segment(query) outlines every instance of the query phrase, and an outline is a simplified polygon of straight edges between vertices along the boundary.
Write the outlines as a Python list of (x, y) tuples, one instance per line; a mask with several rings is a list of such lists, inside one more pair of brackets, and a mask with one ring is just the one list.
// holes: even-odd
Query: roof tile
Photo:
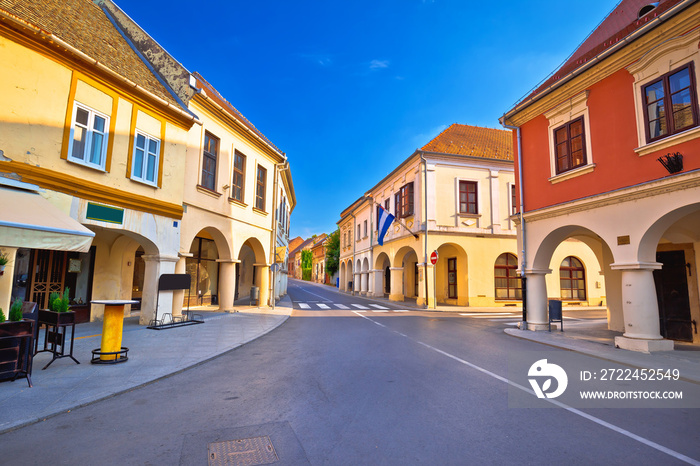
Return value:
[(103, 11), (90, 0), (0, 0), (0, 9), (5, 11), (34, 26), (55, 36), (155, 95), (176, 106), (181, 107), (167, 89), (157, 79), (110, 21)]
[(513, 143), (511, 131), (465, 125), (455, 123), (420, 149), (424, 151), (493, 159), (513, 161)]

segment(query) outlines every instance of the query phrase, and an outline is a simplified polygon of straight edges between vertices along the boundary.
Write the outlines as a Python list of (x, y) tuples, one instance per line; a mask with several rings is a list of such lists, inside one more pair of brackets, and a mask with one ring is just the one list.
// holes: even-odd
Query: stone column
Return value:
[(270, 276), (270, 266), (267, 264), (253, 264), (256, 268), (256, 286), (259, 286), (260, 290), (260, 297), (259, 306), (268, 306), (270, 297)]
[(219, 299), (219, 312), (233, 312), (234, 308), (234, 304), (235, 282), (236, 278), (235, 273), (235, 263), (240, 261), (232, 260), (223, 260), (221, 259), (216, 261), (220, 263), (219, 272), (218, 295)]
[(373, 286), (371, 288), (371, 296), (376, 297), (383, 297), (383, 270), (370, 270), (370, 279)]
[(362, 272), (360, 276), (360, 293), (362, 296), (366, 296), (368, 292), (368, 272)]
[(145, 262), (144, 281), (144, 290), (142, 295), (141, 312), (139, 322), (142, 325), (148, 325), (152, 319), (161, 319), (163, 314), (172, 311), (173, 305), (173, 291), (162, 291), (158, 297), (158, 283), (159, 279), (162, 274), (171, 274), (175, 272), (175, 265), (181, 259), (175, 256), (155, 255), (143, 255), (142, 258)]
[(390, 267), (391, 282), (389, 299), (392, 301), (403, 301), (404, 297), (402, 288), (403, 278), (403, 267)]
[(625, 333), (622, 337), (615, 337), (615, 346), (624, 349), (649, 353), (653, 351), (670, 351), (674, 349), (673, 341), (663, 339), (660, 334), (659, 313), (653, 271), (661, 268), (663, 264), (655, 262), (637, 262), (622, 264), (611, 264), (611, 270), (621, 270), (622, 293), (621, 291)]
[(549, 330), (548, 319), (548, 299), (546, 285), (546, 275), (552, 272), (552, 269), (537, 270), (532, 269), (523, 271), (527, 281), (527, 297), (526, 301), (527, 307), (527, 329), (534, 331)]
[[(181, 316), (184, 302), (184, 298), (188, 295), (188, 290), (174, 290), (173, 293), (172, 309), (171, 312), (173, 316)], [(186, 274), (186, 257), (190, 256), (191, 258), (192, 254), (179, 254), (180, 258), (178, 260), (175, 265), (175, 274)], [(190, 278), (194, 281), (194, 276)]]
[(359, 295), (361, 291), (361, 272), (354, 272), (352, 294), (355, 295)]

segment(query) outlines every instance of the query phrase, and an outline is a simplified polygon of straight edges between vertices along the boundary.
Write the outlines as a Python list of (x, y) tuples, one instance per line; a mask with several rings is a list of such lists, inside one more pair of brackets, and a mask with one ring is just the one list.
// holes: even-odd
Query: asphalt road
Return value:
[[(208, 454), (220, 460), (226, 451), (247, 464), (259, 464), (267, 458), (278, 459), (277, 464), (433, 464), (682, 464), (700, 456), (700, 413), (693, 409), (567, 409), (542, 402), (542, 408), (509, 408), (509, 360), (542, 350), (542, 345), (504, 335), (504, 321), (447, 313), (405, 311), (405, 307), (356, 298), (325, 287), (292, 281), (288, 289), (296, 310), (285, 324), (262, 338), (204, 364), (142, 388), (0, 436), (0, 464), (124, 465), (129, 464), (207, 464)], [(272, 446), (257, 458), (248, 457), (255, 448), (237, 439), (268, 438)]]

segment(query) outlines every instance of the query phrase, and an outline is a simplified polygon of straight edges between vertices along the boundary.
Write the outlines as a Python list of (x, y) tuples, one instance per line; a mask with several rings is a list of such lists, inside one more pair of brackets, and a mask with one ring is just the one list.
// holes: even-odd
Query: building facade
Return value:
[[(520, 280), (517, 274), (517, 248), (515, 222), (512, 218), (515, 186), (512, 143), (509, 131), (454, 124), (407, 159), (392, 172), (341, 213), (341, 219), (338, 223), (340, 234), (340, 286), (342, 290), (368, 296), (385, 296), (394, 301), (415, 300), (418, 305), (501, 306), (519, 304), (522, 298)], [(569, 276), (569, 281), (559, 280), (551, 289), (554, 297), (570, 303), (598, 305), (604, 299), (604, 290), (595, 280), (599, 269), (595, 256), (585, 244), (572, 240), (564, 244), (551, 259)], [(380, 246), (377, 240), (377, 220), (380, 206), (397, 217)], [(582, 280), (588, 293), (571, 293), (571, 273), (577, 283)], [(587, 267), (595, 271), (582, 279), (568, 265), (573, 262), (579, 268)], [(438, 258), (434, 267), (429, 259), (434, 251)]]
[(645, 1), (623, 0), (557, 72), (502, 117), (502, 124), (513, 128), (513, 140), (520, 145), (518, 172), (523, 194), (516, 201), (521, 208), (520, 243), (525, 252), (519, 266), (527, 280), (528, 329), (539, 330), (547, 323), (547, 299), (550, 256), (560, 243), (571, 237), (590, 245), (598, 257), (607, 293), (608, 327), (625, 334), (614, 339), (617, 347), (640, 351), (671, 350), (674, 340), (699, 342), (694, 325), (700, 318), (697, 265), (700, 248), (700, 159), (693, 154), (700, 146), (698, 85), (700, 4), (690, 1), (669, 0), (649, 4)]
[(183, 226), (176, 270), (192, 277), (190, 290), (176, 293), (173, 314), (179, 314), (182, 302), (191, 305), (217, 306), (222, 311), (232, 310), (235, 300), (250, 296), (252, 286), (259, 288), (261, 303), (272, 304), (272, 299), (286, 294), (288, 239), (291, 212), (297, 203), (286, 155), (278, 148), (198, 73), (191, 73), (156, 43), (151, 37), (110, 1), (105, 1), (105, 6), (119, 27), (189, 110), (198, 116), (200, 124), (187, 133), (187, 151), (184, 159)]
[[(149, 69), (111, 21), (108, 12), (85, 0), (4, 2), (0, 6), (0, 57), (5, 71), (0, 78), (0, 152), (0, 173), (8, 190), (2, 192), (3, 203), (12, 203), (24, 212), (23, 227), (16, 227), (0, 245), (10, 257), (10, 266), (0, 280), (0, 306), (5, 308), (11, 296), (38, 303), (44, 309), (49, 293), (70, 288), (71, 303), (80, 321), (101, 318), (104, 307), (89, 303), (96, 299), (137, 299), (143, 316), (156, 315), (157, 279), (161, 274), (174, 272), (180, 245), (184, 175), (180, 165), (185, 156), (187, 135), (197, 119)], [(71, 235), (87, 232), (95, 238), (76, 249), (47, 239), (61, 232), (60, 219), (66, 217), (77, 223)], [(47, 211), (34, 211), (34, 203), (25, 196), (12, 201), (20, 193), (38, 193)], [(161, 307), (170, 311), (172, 295), (160, 297)], [(53, 220), (53, 233), (41, 228), (41, 222)], [(3, 209), (3, 223), (11, 222), (9, 209)], [(30, 237), (29, 230), (42, 232), (40, 238)], [(80, 34), (89, 24), (90, 34)]]

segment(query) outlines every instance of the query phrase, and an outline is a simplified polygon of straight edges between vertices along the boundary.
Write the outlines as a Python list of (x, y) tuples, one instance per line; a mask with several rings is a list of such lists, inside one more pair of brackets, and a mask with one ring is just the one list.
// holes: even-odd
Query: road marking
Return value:
[(310, 309), (310, 305), (305, 303), (298, 303), (299, 307), (302, 309)]
[[(590, 421), (650, 447), (684, 462), (691, 464), (700, 466), (700, 462), (683, 454), (640, 436), (622, 428), (577, 409), (558, 401), (554, 399), (547, 398), (543, 400)], [(473, 369), (530, 394), (536, 396), (533, 390), (530, 389), (486, 369), (425, 343), (407, 336), (406, 338), (427, 348), (451, 359)], [(357, 315), (381, 327), (388, 328), (384, 325), (364, 315), (358, 314)], [(398, 334), (400, 332), (391, 331)]]
[(372, 312), (377, 313), (387, 313), (390, 311), (386, 310), (372, 310)]
[(374, 304), (370, 304), (370, 306), (376, 309), (384, 310), (388, 310), (389, 308), (381, 306), (382, 305)]
[(358, 313), (365, 313), (368, 311), (364, 310), (356, 310), (358, 311), (353, 311), (351, 312)]
[[(492, 322), (509, 323), (505, 321), (508, 320), (512, 320), (512, 318), (498, 318), (494, 319), (490, 319), (488, 320)], [(520, 321), (518, 318), (517, 321)]]
[(350, 308), (349, 307), (345, 305), (341, 304), (335, 304), (333, 305), (337, 307), (337, 308), (346, 310)]
[(409, 312), (409, 310), (394, 310), (394, 312)]
[(352, 304), (352, 306), (358, 309), (360, 309), (364, 310), (368, 309), (368, 307), (358, 304)]
[(492, 313), (461, 313), (458, 315), (465, 316), (487, 316), (506, 315), (512, 315), (515, 313), (511, 312), (494, 312)]
[(322, 309), (329, 309), (331, 308), (327, 305), (322, 303), (318, 303), (317, 306)]

